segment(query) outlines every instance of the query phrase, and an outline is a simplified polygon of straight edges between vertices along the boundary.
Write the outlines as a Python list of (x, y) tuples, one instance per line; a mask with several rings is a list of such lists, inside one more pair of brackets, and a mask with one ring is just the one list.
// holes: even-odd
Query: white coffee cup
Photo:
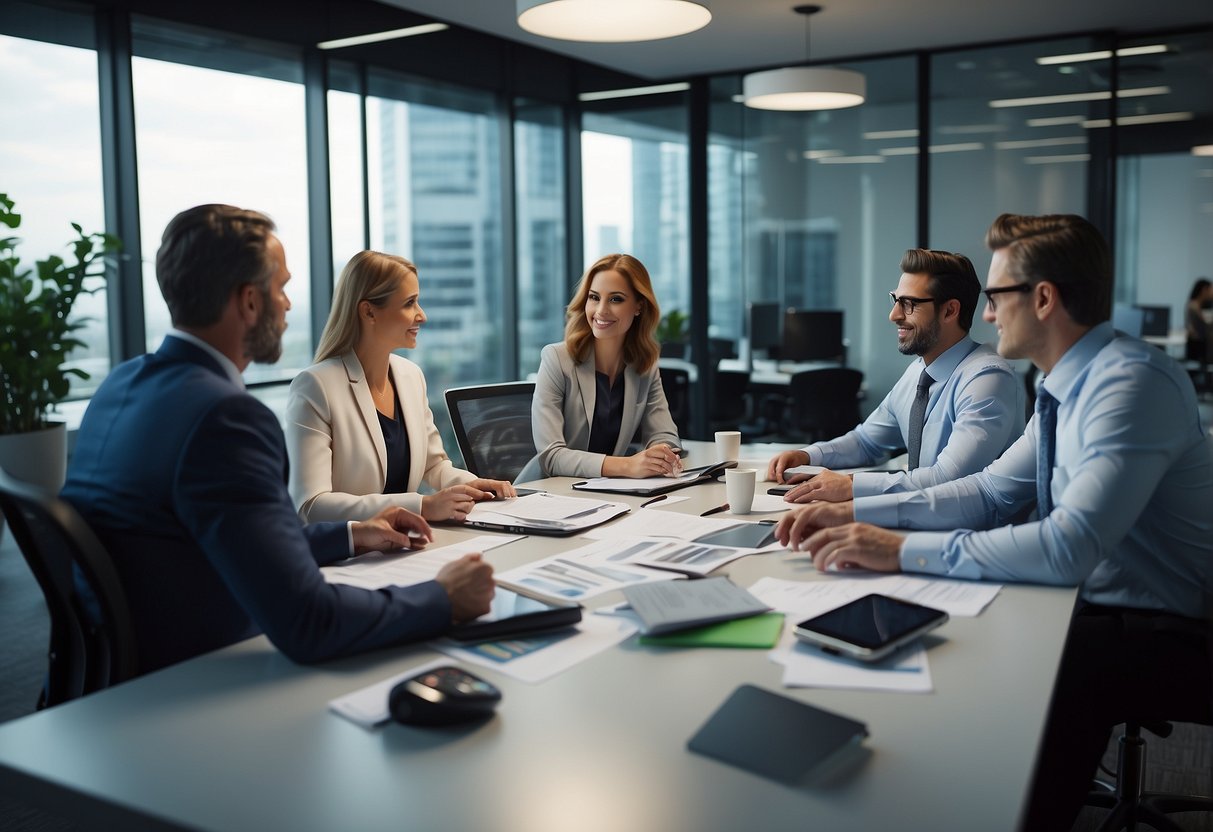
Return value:
[(757, 478), (757, 470), (750, 468), (725, 469), (725, 477), (726, 495), (730, 513), (735, 514), (748, 514), (751, 510), (754, 497)]
[(740, 457), (741, 431), (716, 431), (715, 436), (716, 453), (719, 461), (737, 461)]

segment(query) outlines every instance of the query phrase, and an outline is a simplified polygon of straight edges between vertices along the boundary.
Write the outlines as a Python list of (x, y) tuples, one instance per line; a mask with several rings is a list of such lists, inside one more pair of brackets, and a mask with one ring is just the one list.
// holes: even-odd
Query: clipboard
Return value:
[[(632, 480), (635, 486), (603, 486), (594, 484), (603, 480), (620, 478), (599, 478), (573, 483), (572, 488), (576, 490), (622, 494), (637, 496), (655, 496), (695, 485), (707, 481), (719, 478), (727, 468), (736, 468), (738, 463), (735, 459), (715, 463), (705, 466), (685, 470), (683, 478), (671, 483), (668, 478), (655, 478), (658, 484), (646, 486), (647, 479)], [(684, 475), (695, 473), (694, 478)]]
[(522, 535), (536, 535), (556, 537), (568, 537), (607, 522), (631, 510), (629, 505), (622, 503), (606, 503), (603, 507), (587, 518), (575, 518), (576, 522), (563, 521), (561, 522), (512, 518), (507, 522), (484, 521), (472, 519), (459, 522), (442, 523), (441, 525), (457, 528), (474, 529)]

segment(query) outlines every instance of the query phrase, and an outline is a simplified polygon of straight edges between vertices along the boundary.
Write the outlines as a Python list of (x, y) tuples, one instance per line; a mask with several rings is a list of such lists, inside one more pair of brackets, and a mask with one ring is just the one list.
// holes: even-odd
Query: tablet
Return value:
[(746, 522), (695, 538), (695, 542), (709, 545), (739, 548), (762, 548), (774, 542), (775, 538), (775, 524), (762, 522), (756, 523)]
[(530, 635), (571, 627), (582, 620), (582, 606), (574, 602), (564, 602), (540, 600), (497, 585), (489, 613), (471, 621), (454, 625), (447, 635), (452, 639), (462, 642), (474, 642)]
[(903, 645), (946, 622), (949, 615), (943, 611), (895, 598), (878, 594), (870, 594), (830, 611), (796, 624), (794, 632), (798, 640), (818, 646), (827, 651), (867, 661), (875, 661), (885, 657)]

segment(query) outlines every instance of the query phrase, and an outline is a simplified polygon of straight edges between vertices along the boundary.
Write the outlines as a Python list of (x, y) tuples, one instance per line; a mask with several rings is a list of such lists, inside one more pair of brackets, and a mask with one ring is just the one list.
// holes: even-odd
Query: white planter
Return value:
[(0, 435), (0, 467), (13, 477), (36, 485), (56, 495), (62, 487), (66, 478), (67, 436), (65, 423), (56, 423), (47, 429), (26, 433)]

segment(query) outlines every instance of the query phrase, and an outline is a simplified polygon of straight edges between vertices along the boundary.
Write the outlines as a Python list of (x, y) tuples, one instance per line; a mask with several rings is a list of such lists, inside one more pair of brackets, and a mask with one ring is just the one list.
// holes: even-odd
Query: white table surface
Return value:
[[(781, 669), (761, 650), (641, 648), (633, 638), (541, 684), (531, 685), (475, 667), (505, 693), (496, 718), (474, 729), (425, 730), (392, 724), (368, 732), (326, 710), (329, 700), (438, 657), (425, 646), (389, 649), (311, 667), (295, 665), (258, 637), (65, 705), (0, 725), (0, 791), (82, 821), (89, 827), (280, 830), (515, 830), (523, 832), (582, 830), (989, 830), (1014, 829), (1031, 772), (1075, 590), (1009, 585), (980, 617), (950, 620), (928, 644), (934, 694), (781, 688)], [(856, 766), (828, 786), (791, 788), (687, 752), (685, 742), (737, 685), (747, 682), (866, 721), (871, 735)], [(743, 587), (765, 575), (823, 581), (804, 557), (778, 553), (747, 557), (722, 569)], [(577, 540), (531, 537), (486, 553), (499, 570), (577, 545)], [(711, 483), (679, 492), (692, 498), (670, 509), (697, 513), (722, 501), (723, 486)], [(709, 443), (694, 443), (689, 462), (707, 461)], [(438, 542), (457, 540), (467, 532), (443, 529)], [(554, 491), (572, 480), (543, 481)], [(639, 506), (641, 497), (618, 498)]]

